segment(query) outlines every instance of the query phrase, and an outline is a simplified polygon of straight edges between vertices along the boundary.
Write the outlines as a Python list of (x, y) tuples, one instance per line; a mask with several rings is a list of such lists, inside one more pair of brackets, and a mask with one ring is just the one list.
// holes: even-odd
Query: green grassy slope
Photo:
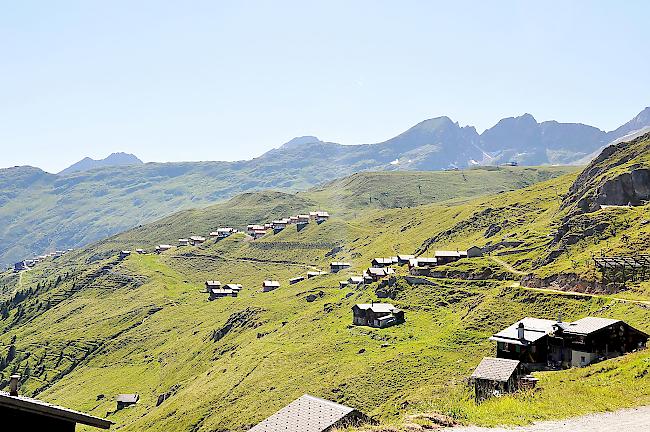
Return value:
[[(411, 186), (401, 190), (380, 174), (352, 178), (339, 186), (294, 194), (261, 192), (242, 195), (208, 209), (183, 212), (109, 238), (17, 275), (2, 274), (0, 317), (0, 388), (12, 372), (24, 374), (23, 392), (112, 419), (121, 431), (212, 430), (243, 431), (305, 392), (360, 408), (386, 425), (401, 425), (410, 414), (436, 412), (465, 423), (512, 424), (648, 403), (650, 355), (647, 351), (580, 370), (541, 374), (540, 389), (475, 406), (465, 380), (483, 356), (495, 353), (488, 335), (524, 316), (555, 318), (560, 311), (567, 321), (588, 315), (619, 318), (644, 331), (650, 331), (648, 303), (620, 301), (624, 297), (650, 301), (647, 283), (633, 284), (623, 293), (597, 295), (561, 294), (516, 286), (522, 275), (589, 277), (588, 253), (604, 247), (648, 252), (647, 206), (579, 214), (606, 227), (565, 246), (566, 250), (548, 260), (557, 227), (567, 218), (562, 202), (579, 173), (572, 173), (519, 189), (471, 199), (454, 199), (419, 206), (412, 186), (426, 182), (416, 173), (401, 182)], [(421, 278), (427, 284), (412, 284), (400, 268), (394, 287), (382, 288), (407, 315), (405, 324), (385, 330), (350, 326), (352, 305), (378, 298), (377, 283), (361, 289), (339, 289), (337, 281), (362, 272), (372, 257), (408, 253), (427, 255), (437, 249), (463, 249), (474, 244), (491, 249), (491, 255), (438, 268), (446, 278)], [(119, 249), (141, 247), (151, 250), (157, 243), (174, 243), (178, 237), (206, 233), (222, 225), (242, 226), (319, 207), (330, 210), (333, 218), (320, 225), (312, 223), (298, 233), (295, 226), (253, 242), (242, 233), (221, 241), (211, 240), (200, 246), (175, 248), (160, 255), (134, 255), (121, 262), (116, 259)], [(208, 301), (202, 285), (207, 279), (241, 283), (245, 287), (239, 297)], [(390, 205), (390, 200), (359, 208), (353, 191), (373, 190), (383, 183), (399, 203), (412, 198), (413, 205)], [(314, 269), (325, 269), (332, 260), (350, 261), (354, 267), (340, 274), (328, 274), (288, 286), (288, 279)], [(141, 403), (115, 413), (115, 394), (139, 392)], [(270, 293), (258, 292), (263, 279), (278, 279), (283, 287)], [(159, 394), (170, 394), (161, 406), (155, 406)]]
[[(514, 252), (497, 257), (522, 272), (544, 270), (535, 261), (547, 248), (551, 228), (561, 215), (560, 200), (577, 175), (571, 174), (518, 190), (462, 202), (446, 202), (406, 208), (351, 210), (335, 209), (331, 220), (321, 225), (311, 224), (299, 233), (295, 227), (253, 242), (241, 234), (195, 247), (177, 248), (160, 255), (135, 255), (119, 263), (115, 254), (121, 248), (149, 247), (195, 233), (203, 234), (221, 225), (242, 224), (307, 210), (325, 199), (321, 190), (295, 194), (250, 193), (204, 211), (186, 211), (48, 262), (17, 277), (6, 274), (5, 317), (0, 320), (0, 354), (6, 359), (12, 350), (14, 354), (1, 371), (3, 385), (12, 371), (28, 376), (22, 389), (41, 398), (111, 418), (119, 431), (244, 430), (305, 392), (360, 408), (387, 424), (400, 424), (407, 414), (432, 411), (452, 416), (461, 422), (485, 424), (514, 423), (645, 403), (650, 390), (647, 380), (633, 378), (647, 369), (649, 353), (641, 353), (609, 375), (620, 372), (620, 378), (586, 380), (592, 402), (581, 407), (554, 404), (560, 398), (575, 398), (583, 388), (577, 380), (582, 371), (543, 376), (541, 391), (491, 402), (493, 410), (474, 406), (464, 380), (482, 357), (495, 351), (487, 336), (524, 315), (553, 318), (560, 310), (567, 320), (589, 315), (621, 318), (643, 330), (650, 331), (650, 314), (643, 304), (619, 302), (608, 296), (557, 295), (513, 286), (511, 281), (487, 280), (429, 279), (430, 285), (410, 285), (400, 272), (390, 300), (406, 311), (406, 324), (381, 330), (350, 326), (352, 304), (376, 299), (376, 284), (360, 290), (338, 288), (338, 281), (350, 274), (360, 274), (372, 257), (444, 248), (464, 248), (472, 244), (491, 245), (517, 237), (523, 244), (496, 249), (493, 253)], [(202, 284), (207, 278), (244, 284), (241, 296), (208, 302)], [(290, 286), (287, 279), (314, 269), (326, 269), (329, 260), (349, 260), (354, 268), (342, 274), (321, 276)], [(488, 257), (447, 266), (447, 271), (472, 272), (500, 266)], [(143, 397), (137, 406), (113, 413), (115, 394), (137, 392)], [(271, 293), (259, 293), (260, 282), (268, 277), (279, 280), (283, 287)], [(485, 238), (485, 230), (496, 223), (503, 226), (497, 234)], [(625, 397), (613, 398), (632, 382), (637, 386)], [(156, 408), (157, 397), (167, 391), (172, 396)], [(537, 414), (521, 417), (520, 412), (533, 407)], [(305, 299), (310, 293), (317, 297), (312, 303)]]
[[(336, 173), (321, 169), (309, 175), (298, 169), (266, 169), (265, 163), (254, 161), (243, 163), (200, 162), (196, 163), (152, 164), (124, 167), (112, 167), (64, 176), (49, 175), (35, 168), (23, 167), (0, 170), (0, 266), (6, 266), (16, 261), (58, 249), (77, 247), (184, 209), (206, 206), (245, 191), (276, 188), (292, 191), (309, 187), (332, 178)], [(381, 207), (399, 205), (403, 202), (419, 204), (459, 197), (469, 197), (527, 186), (534, 182), (574, 170), (568, 167), (543, 167), (539, 168), (507, 168), (487, 172), (478, 170), (465, 173), (426, 172), (422, 173), (395, 173), (383, 178), (382, 185), (386, 190), (380, 199), (386, 202)], [(362, 184), (343, 187), (338, 184), (322, 189), (317, 197), (329, 205), (342, 194), (349, 197), (358, 196), (365, 200), (365, 173), (353, 177)], [(402, 190), (402, 175), (411, 187), (413, 179), (422, 185), (422, 194), (415, 194), (412, 189)], [(371, 184), (380, 174), (367, 174)], [(354, 205), (360, 208), (365, 206), (362, 202)], [(344, 176), (351, 171), (339, 173)]]

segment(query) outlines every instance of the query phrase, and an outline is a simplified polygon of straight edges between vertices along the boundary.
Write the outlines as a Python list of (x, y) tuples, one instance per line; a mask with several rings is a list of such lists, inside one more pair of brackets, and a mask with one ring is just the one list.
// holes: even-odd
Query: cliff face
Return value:
[(624, 142), (609, 146), (603, 150), (601, 154), (588, 165), (578, 177), (563, 200), (562, 209), (569, 209), (569, 216), (578, 213), (592, 212), (598, 210), (601, 205), (641, 205), (646, 201), (650, 200), (650, 134), (646, 134), (628, 142)]
[(585, 202), (591, 212), (598, 209), (600, 205), (641, 205), (643, 201), (650, 200), (650, 169), (638, 169), (631, 172), (622, 174), (615, 178), (604, 182), (596, 192), (593, 202)]

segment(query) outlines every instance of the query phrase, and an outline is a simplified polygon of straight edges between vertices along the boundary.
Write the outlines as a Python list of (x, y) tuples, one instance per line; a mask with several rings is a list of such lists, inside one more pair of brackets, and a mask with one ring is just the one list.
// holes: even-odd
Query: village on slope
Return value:
[[(587, 316), (571, 322), (564, 322), (560, 314), (554, 321), (537, 317), (523, 317), (490, 337), (496, 344), (494, 357), (485, 357), (467, 380), (475, 392), (476, 404), (509, 393), (534, 388), (536, 381), (534, 371), (552, 371), (575, 367), (580, 367), (642, 349), (646, 346), (648, 335), (621, 320)], [(367, 269), (340, 282), (339, 287), (377, 283), (376, 294), (378, 298), (387, 297), (385, 289), (395, 283), (395, 275), (402, 275), (413, 283), (425, 282), (437, 265), (480, 257), (483, 253), (482, 248), (474, 246), (464, 251), (436, 251), (430, 256), (412, 254), (373, 258)], [(324, 431), (353, 424), (373, 423), (372, 419), (355, 409), (306, 394), (250, 430), (269, 431), (279, 430)], [(30, 416), (22, 421), (43, 421), (42, 417), (56, 418), (66, 425), (77, 422), (97, 427), (110, 427), (110, 423), (72, 411), (18, 396), (19, 376), (13, 375), (11, 381), (9, 394), (2, 394), (2, 406), (12, 411), (28, 412)], [(404, 312), (391, 304), (373, 302), (354, 305), (352, 312), (352, 324), (382, 328), (408, 323)], [(605, 276), (616, 278), (621, 271), (623, 279), (646, 276), (645, 255), (600, 257), (593, 262)], [(300, 215), (262, 225), (250, 225), (247, 231), (254, 234), (257, 229), (260, 239), (271, 229), (277, 234), (294, 223), (298, 232), (301, 225), (313, 220), (320, 224), (328, 220), (330, 216), (326, 211), (306, 221)], [(239, 284), (228, 284), (223, 287), (216, 280), (205, 281), (210, 300), (222, 297), (225, 290), (234, 298), (243, 287)], [(117, 410), (139, 403), (139, 394), (122, 394), (117, 396)], [(350, 272), (353, 266), (349, 262), (334, 261), (330, 263), (330, 273)], [(179, 239), (179, 247), (201, 245), (207, 241), (205, 237), (192, 235), (187, 239)], [(234, 228), (221, 228), (209, 235), (219, 240), (237, 232)], [(262, 292), (273, 291), (281, 286), (277, 280), (262, 281)], [(158, 245), (156, 251), (161, 254), (174, 247), (170, 245)], [(126, 259), (131, 253), (128, 249), (120, 252), (120, 259)], [(307, 275), (307, 279), (325, 274), (319, 270)], [(300, 283), (304, 276), (295, 276), (288, 283)], [(407, 265), (409, 269), (402, 272), (401, 267)], [(145, 249), (135, 251), (144, 255)]]
[[(474, 388), (476, 403), (508, 393), (533, 389), (537, 380), (530, 372), (544, 370), (560, 370), (572, 367), (583, 367), (595, 362), (633, 352), (646, 346), (648, 335), (632, 327), (621, 320), (593, 317), (587, 317), (571, 322), (564, 322), (559, 315), (557, 320), (525, 317), (489, 338), (496, 342), (495, 355), (482, 360), (467, 381)], [(393, 285), (397, 274), (402, 274), (416, 284), (422, 276), (428, 277), (437, 266), (483, 256), (481, 247), (473, 246), (465, 250), (437, 250), (430, 256), (399, 254), (394, 257), (374, 257), (361, 275), (352, 275), (338, 283), (340, 288), (351, 286), (358, 288), (366, 284), (377, 283), (377, 298), (388, 297), (381, 289)], [(254, 427), (251, 431), (302, 430), (324, 431), (336, 428), (375, 423), (370, 417), (355, 409), (310, 395), (305, 395)], [(405, 313), (392, 304), (374, 302), (355, 305), (352, 309), (352, 325), (381, 328), (406, 323)], [(13, 404), (17, 397), (23, 408), (39, 418), (44, 407), (56, 412), (56, 416), (64, 423), (73, 421), (102, 428), (111, 425), (108, 421), (18, 396), (19, 375), (13, 375), (8, 399), (6, 394), (0, 395)], [(275, 221), (264, 225), (248, 225), (247, 232), (251, 240), (261, 238), (271, 230), (276, 234), (294, 224), (298, 233), (311, 221), (321, 224), (330, 218), (329, 213), (320, 211)], [(222, 284), (216, 280), (207, 280), (205, 286), (209, 300), (225, 297), (236, 297), (244, 286), (234, 283)], [(118, 394), (116, 398), (116, 409), (121, 410), (139, 402), (139, 394)], [(206, 237), (193, 235), (178, 240), (178, 247), (199, 246), (207, 241)], [(235, 228), (225, 227), (212, 232), (208, 236), (218, 241), (238, 232)], [(352, 263), (332, 261), (330, 265), (330, 273), (351, 272)], [(327, 273), (319, 270), (291, 278), (287, 283), (295, 284)], [(281, 287), (280, 281), (264, 280), (261, 284), (261, 292), (269, 292)], [(175, 247), (170, 245), (160, 244), (154, 249), (159, 255)], [(124, 250), (119, 253), (119, 261), (128, 258), (132, 251)], [(136, 249), (137, 254), (146, 254), (145, 249)], [(162, 394), (159, 403), (164, 402), (166, 396)], [(285, 429), (288, 424), (293, 425), (294, 429)], [(406, 274), (399, 269), (406, 266)]]

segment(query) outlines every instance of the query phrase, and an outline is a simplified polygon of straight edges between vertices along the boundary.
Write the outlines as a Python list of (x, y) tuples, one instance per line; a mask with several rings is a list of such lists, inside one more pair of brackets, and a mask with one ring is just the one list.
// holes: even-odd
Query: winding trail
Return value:
[(542, 292), (553, 294), (567, 295), (589, 297), (593, 297), (616, 301), (626, 303), (630, 303), (642, 305), (650, 306), (650, 301), (646, 300), (640, 300), (630, 299), (608, 295), (602, 294), (595, 294), (573, 291), (566, 291), (548, 288), (543, 288), (523, 287), (517, 282), (516, 282), (509, 286), (514, 287), (520, 287), (527, 290)]
[(638, 432), (650, 430), (650, 406), (626, 409), (610, 412), (593, 414), (556, 421), (544, 421), (531, 424), (533, 425), (508, 428), (501, 427), (497, 428), (471, 427), (458, 427), (444, 429), (450, 432), (565, 432), (569, 431), (574, 432), (617, 432), (621, 431), (630, 432)]
[(521, 276), (528, 274), (526, 272), (515, 269), (513, 266), (501, 259), (495, 256), (491, 255), (488, 257), (494, 262), (500, 265), (510, 272)]

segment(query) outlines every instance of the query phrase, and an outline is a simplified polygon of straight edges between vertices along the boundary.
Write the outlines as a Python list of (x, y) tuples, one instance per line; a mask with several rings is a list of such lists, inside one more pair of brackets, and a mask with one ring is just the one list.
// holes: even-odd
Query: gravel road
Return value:
[(650, 406), (621, 410), (613, 412), (593, 414), (557, 421), (546, 421), (535, 423), (529, 426), (506, 428), (461, 427), (445, 429), (451, 432), (570, 432), (635, 432), (640, 431), (646, 432), (650, 431)]

